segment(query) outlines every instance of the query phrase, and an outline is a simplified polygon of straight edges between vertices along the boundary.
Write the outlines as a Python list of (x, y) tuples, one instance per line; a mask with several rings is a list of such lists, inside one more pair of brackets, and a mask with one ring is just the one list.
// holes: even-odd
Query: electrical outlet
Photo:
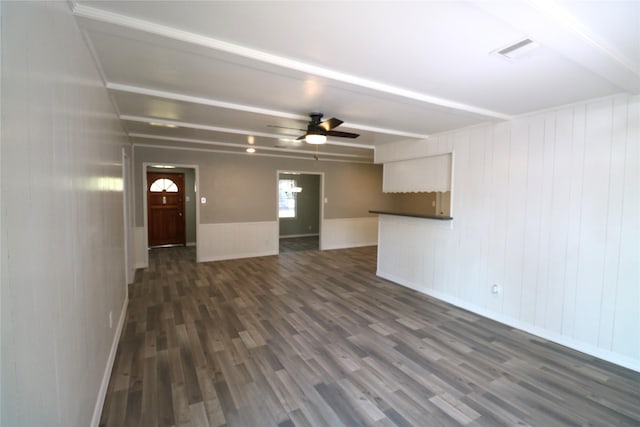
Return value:
[(493, 284), (491, 287), (491, 292), (494, 294), (499, 294), (500, 292), (500, 286), (497, 284)]
[(112, 312), (111, 310), (109, 313), (109, 328), (112, 329), (113, 325)]

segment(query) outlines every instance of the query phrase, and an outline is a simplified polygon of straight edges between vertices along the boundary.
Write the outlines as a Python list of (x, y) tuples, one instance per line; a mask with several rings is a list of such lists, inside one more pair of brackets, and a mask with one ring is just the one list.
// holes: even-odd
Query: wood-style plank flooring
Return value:
[(154, 249), (150, 255), (150, 267), (136, 275), (136, 283), (130, 286), (130, 302), (101, 419), (102, 426), (462, 426), (517, 426), (640, 425), (640, 374), (556, 345), (375, 277), (376, 247), (343, 250), (289, 252), (273, 257), (195, 264), (193, 248)]
[(288, 238), (283, 238), (279, 239), (279, 251), (280, 253), (305, 251), (310, 250), (319, 250), (319, 236), (306, 236), (308, 237)]

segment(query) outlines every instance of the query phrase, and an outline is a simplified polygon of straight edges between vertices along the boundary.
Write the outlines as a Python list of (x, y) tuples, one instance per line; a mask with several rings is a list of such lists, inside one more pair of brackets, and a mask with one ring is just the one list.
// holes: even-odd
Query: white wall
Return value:
[[(106, 92), (66, 2), (2, 2), (2, 76), (1, 215), (2, 252), (1, 265), (2, 367), (2, 426), (86, 426), (91, 423), (117, 341), (117, 327), (126, 299), (124, 260), (122, 170), (122, 149), (127, 143)], [(109, 312), (113, 317), (113, 327), (109, 327)]]
[(278, 254), (279, 233), (277, 221), (264, 221), (260, 222), (225, 223), (217, 224), (199, 224), (199, 237), (197, 241), (197, 254), (199, 262), (203, 262), (273, 255)]
[(377, 245), (378, 227), (378, 217), (360, 217), (358, 218), (327, 219), (322, 222), (321, 245), (321, 249), (325, 250)]
[[(640, 98), (621, 95), (524, 117), (510, 122), (481, 126), (439, 136), (417, 143), (406, 142), (386, 145), (377, 150), (376, 161), (383, 162), (398, 157), (418, 157), (441, 152), (454, 151), (453, 218), (452, 228), (443, 227), (440, 221), (381, 216), (380, 225), (378, 271), (379, 275), (509, 324), (625, 366), (640, 370), (640, 180), (639, 172), (640, 120)], [(490, 292), (491, 284), (498, 284), (502, 291), (496, 295)]]

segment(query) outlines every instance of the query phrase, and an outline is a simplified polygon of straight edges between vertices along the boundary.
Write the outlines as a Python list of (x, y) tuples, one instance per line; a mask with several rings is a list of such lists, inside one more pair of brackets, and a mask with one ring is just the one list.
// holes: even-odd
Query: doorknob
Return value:
[(180, 216), (184, 215), (180, 212), (179, 215)]

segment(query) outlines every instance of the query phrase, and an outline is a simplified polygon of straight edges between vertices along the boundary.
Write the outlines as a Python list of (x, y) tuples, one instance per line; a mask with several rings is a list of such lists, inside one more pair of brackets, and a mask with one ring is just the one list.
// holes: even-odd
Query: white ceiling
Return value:
[[(252, 139), (259, 154), (371, 162), (374, 146), (392, 141), (427, 136), (491, 120), (502, 120), (533, 111), (621, 92), (640, 93), (640, 1), (569, 1), (534, 0), (477, 2), (299, 2), (75, 1), (73, 8), (99, 66), (132, 143), (238, 152), (242, 153)], [(329, 138), (329, 143), (317, 148), (294, 140), (304, 132), (272, 127), (277, 126), (304, 129), (310, 112), (324, 112), (325, 118), (336, 117), (346, 121), (338, 130), (362, 134), (358, 139)], [(526, 37), (533, 39), (541, 46), (520, 60), (510, 61), (491, 53)], [(179, 127), (152, 126), (148, 122), (171, 124)]]

